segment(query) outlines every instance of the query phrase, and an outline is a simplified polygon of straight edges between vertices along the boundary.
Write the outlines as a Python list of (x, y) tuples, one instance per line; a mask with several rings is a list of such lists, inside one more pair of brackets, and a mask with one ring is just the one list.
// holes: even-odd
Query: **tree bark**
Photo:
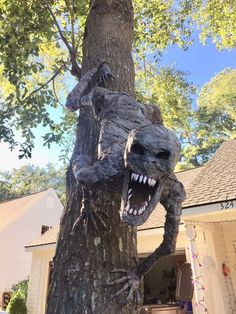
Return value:
[[(70, 166), (67, 173), (67, 203), (61, 220), (59, 237), (54, 262), (54, 268), (48, 296), (47, 314), (73, 314), (94, 313), (98, 314), (137, 313), (133, 304), (129, 304), (123, 308), (121, 303), (125, 300), (126, 292), (113, 300), (111, 300), (111, 295), (115, 293), (119, 287), (112, 287), (106, 288), (106, 282), (118, 278), (118, 274), (109, 273), (114, 269), (131, 268), (137, 258), (136, 241), (136, 229), (121, 223), (119, 215), (121, 192), (120, 181), (116, 185), (117, 192), (108, 191), (102, 186), (91, 189), (92, 194), (98, 209), (106, 213), (105, 221), (107, 226), (106, 230), (98, 221), (98, 232), (90, 221), (80, 223), (73, 233), (71, 228), (80, 214), (83, 201), (81, 187), (76, 184)], [(127, 94), (134, 95), (134, 69), (131, 51), (133, 39), (133, 9), (131, 0), (91, 0), (89, 13), (87, 18), (83, 44), (83, 51), (82, 74), (92, 67), (95, 59), (108, 62), (116, 79), (109, 83), (108, 89), (129, 93)], [(91, 110), (82, 108), (78, 121), (75, 147), (72, 157), (77, 154), (84, 154), (90, 157), (92, 161), (96, 159), (99, 130), (99, 125), (95, 120)]]

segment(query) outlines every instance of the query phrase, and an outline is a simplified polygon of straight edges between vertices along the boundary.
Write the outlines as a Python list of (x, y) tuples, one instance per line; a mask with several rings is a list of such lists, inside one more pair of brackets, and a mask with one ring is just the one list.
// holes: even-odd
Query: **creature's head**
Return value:
[(164, 182), (169, 173), (173, 171), (175, 166), (179, 159), (180, 155), (180, 144), (174, 132), (161, 125), (153, 124), (136, 129), (130, 132), (127, 143), (124, 156), (126, 171), (123, 186), (121, 208), (121, 219), (128, 224), (135, 226), (143, 224), (148, 218), (156, 206), (160, 199)]

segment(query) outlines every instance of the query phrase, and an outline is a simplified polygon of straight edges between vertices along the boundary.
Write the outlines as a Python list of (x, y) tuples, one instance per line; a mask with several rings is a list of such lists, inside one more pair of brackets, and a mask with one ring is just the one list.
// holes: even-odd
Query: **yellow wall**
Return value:
[(55, 246), (53, 246), (49, 249), (45, 250), (34, 251), (32, 255), (33, 255), (30, 275), (28, 295), (27, 300), (27, 304), (28, 314), (41, 314), (45, 313), (45, 308), (47, 289), (48, 285), (49, 263), (52, 260), (55, 253)]
[[(137, 243), (138, 245), (138, 252), (140, 255), (145, 254), (149, 254), (153, 252), (160, 244), (162, 242), (163, 236), (163, 232), (164, 232), (163, 228), (157, 228), (159, 229), (155, 229), (140, 231), (138, 231)], [(180, 231), (177, 240), (176, 250), (183, 250), (183, 252), (188, 245), (188, 243), (187, 238), (185, 234), (185, 228), (182, 226), (180, 226)]]

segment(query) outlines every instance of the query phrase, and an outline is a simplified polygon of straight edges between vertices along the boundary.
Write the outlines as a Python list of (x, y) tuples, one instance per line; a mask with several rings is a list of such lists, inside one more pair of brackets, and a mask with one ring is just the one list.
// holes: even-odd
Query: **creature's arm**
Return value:
[(182, 203), (185, 198), (185, 191), (183, 186), (172, 173), (165, 183), (166, 185), (163, 190), (163, 195), (161, 198), (161, 202), (167, 211), (165, 224), (164, 229), (164, 233), (163, 240), (159, 247), (142, 262), (133, 268), (128, 270), (124, 269), (116, 269), (111, 272), (116, 273), (124, 273), (123, 277), (106, 283), (106, 287), (123, 284), (123, 287), (115, 293), (112, 297), (112, 299), (117, 297), (129, 288), (129, 292), (125, 300), (124, 304), (127, 304), (133, 297), (139, 307), (141, 303), (140, 291), (140, 281), (145, 274), (152, 268), (161, 257), (171, 254), (175, 251), (176, 242), (176, 238), (177, 238), (182, 208)]
[(84, 74), (81, 78), (79, 82), (69, 94), (67, 98), (65, 106), (70, 111), (75, 111), (79, 109), (83, 106), (90, 105), (92, 96), (93, 96), (93, 92), (94, 88), (98, 86), (105, 87), (106, 85), (106, 81), (114, 77), (112, 74), (108, 64), (105, 62), (95, 66)]
[[(180, 219), (182, 211), (182, 203), (186, 196), (185, 191), (183, 186), (177, 179), (173, 174), (167, 180), (165, 184), (164, 192), (164, 196), (161, 197), (161, 203), (166, 210), (166, 219), (164, 227), (164, 233), (163, 240), (159, 247), (151, 254), (140, 264), (138, 266), (137, 273), (140, 278), (152, 268), (158, 260), (162, 257), (170, 254), (175, 251), (177, 235), (178, 235)], [(166, 190), (169, 192), (165, 193), (165, 191)]]

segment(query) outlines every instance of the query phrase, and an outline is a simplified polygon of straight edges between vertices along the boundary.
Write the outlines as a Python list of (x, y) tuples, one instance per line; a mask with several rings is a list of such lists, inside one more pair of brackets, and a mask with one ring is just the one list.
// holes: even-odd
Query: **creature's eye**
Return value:
[(144, 155), (145, 152), (143, 147), (142, 146), (138, 144), (134, 144), (133, 146), (132, 144), (131, 150), (133, 153), (141, 155)]
[(156, 157), (159, 159), (167, 160), (170, 156), (170, 152), (168, 151), (164, 151), (166, 150), (162, 151), (156, 154)]

